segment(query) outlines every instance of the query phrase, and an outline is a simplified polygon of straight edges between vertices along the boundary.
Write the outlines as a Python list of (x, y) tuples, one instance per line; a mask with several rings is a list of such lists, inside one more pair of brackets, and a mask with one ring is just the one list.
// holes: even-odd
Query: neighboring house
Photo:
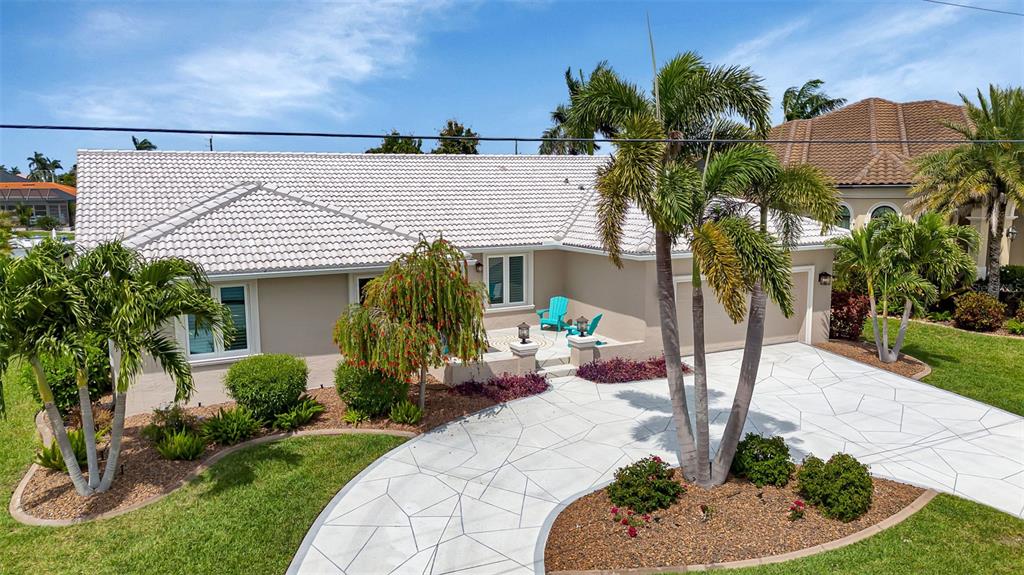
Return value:
[[(810, 163), (819, 167), (835, 180), (842, 194), (843, 204), (839, 225), (849, 228), (862, 225), (874, 217), (893, 211), (902, 214), (914, 176), (912, 159), (951, 145), (946, 144), (898, 143), (869, 143), (870, 139), (883, 141), (960, 140), (961, 136), (943, 125), (943, 121), (968, 122), (963, 107), (934, 100), (898, 103), (879, 98), (868, 98), (815, 118), (789, 121), (772, 128), (770, 139), (811, 142), (779, 144), (773, 146), (784, 164)], [(1019, 207), (1011, 205), (1007, 212), (1007, 236), (1003, 238), (1003, 264), (1024, 265), (1024, 233), (1012, 242), (1010, 229), (1021, 229), (1021, 222), (1015, 223)], [(968, 217), (962, 219), (961, 224), (973, 223), (980, 230), (982, 243), (977, 254), (979, 270), (983, 275), (987, 236), (984, 232), (982, 211), (980, 206)], [(837, 140), (855, 140), (859, 143), (828, 143)]]
[[(176, 326), (177, 338), (195, 365), (197, 385), (217, 386), (227, 363), (255, 353), (290, 353), (308, 358), (312, 385), (333, 384), (331, 372), (339, 356), (331, 337), (334, 323), (346, 306), (359, 301), (362, 287), (421, 237), (445, 236), (468, 254), (472, 279), (484, 282), (487, 292), (486, 326), (490, 330), (513, 327), (524, 321), (537, 326), (536, 308), (546, 308), (551, 296), (569, 297), (568, 317), (603, 315), (599, 332), (618, 343), (604, 348), (607, 353), (645, 358), (661, 353), (652, 225), (638, 210), (629, 215), (623, 243), (624, 269), (615, 268), (602, 249), (596, 225), (595, 173), (608, 157), (566, 156), (408, 155), (127, 151), (79, 151), (78, 162), (79, 205), (77, 239), (84, 246), (119, 237), (148, 256), (181, 256), (202, 264), (216, 285), (215, 296), (231, 308), (241, 336), (231, 345), (189, 329), (187, 318)], [(809, 235), (793, 251), (794, 317), (786, 318), (772, 306), (766, 329), (767, 342), (819, 342), (826, 339), (830, 289), (818, 276), (831, 271), (833, 256), (815, 222), (808, 222)], [(708, 291), (707, 338), (711, 350), (742, 347), (744, 325), (733, 325)], [(689, 278), (691, 255), (679, 244), (675, 261), (683, 352), (692, 348)], [(154, 386), (163, 376), (151, 365), (142, 378)]]
[(50, 216), (55, 218), (64, 226), (74, 226), (74, 206), (76, 199), (76, 188), (56, 183), (31, 181), (25, 178), (0, 170), (0, 210), (15, 212), (20, 205), (31, 206), (33, 223), (35, 219), (44, 216)]

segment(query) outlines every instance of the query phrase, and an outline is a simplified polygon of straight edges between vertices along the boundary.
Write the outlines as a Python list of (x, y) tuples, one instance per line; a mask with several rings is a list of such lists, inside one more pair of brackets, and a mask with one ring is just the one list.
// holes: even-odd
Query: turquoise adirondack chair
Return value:
[(550, 299), (548, 308), (537, 310), (536, 312), (539, 316), (541, 330), (546, 326), (553, 326), (556, 331), (561, 331), (567, 327), (563, 319), (567, 311), (568, 299), (563, 296), (555, 296)]
[(581, 334), (579, 330), (576, 326), (568, 326), (568, 331), (569, 335), (584, 335), (591, 336), (595, 334), (603, 314), (597, 314), (593, 319), (588, 325), (588, 334)]

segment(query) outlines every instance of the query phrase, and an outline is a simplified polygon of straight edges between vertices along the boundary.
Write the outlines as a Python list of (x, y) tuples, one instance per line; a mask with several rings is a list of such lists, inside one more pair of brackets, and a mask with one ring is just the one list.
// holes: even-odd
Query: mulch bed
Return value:
[(901, 352), (900, 358), (895, 363), (883, 363), (878, 358), (875, 344), (866, 342), (833, 339), (816, 345), (817, 347), (862, 363), (907, 377), (913, 377), (929, 367), (923, 362)]
[[(90, 497), (78, 497), (66, 473), (40, 468), (33, 474), (22, 495), (22, 507), (27, 514), (44, 519), (71, 519), (115, 511), (175, 489), (206, 459), (225, 447), (211, 444), (202, 458), (195, 461), (172, 461), (163, 459), (148, 440), (141, 437), (141, 430), (151, 421), (152, 415), (148, 413), (127, 417), (119, 460), (120, 470), (110, 490)], [(356, 426), (343, 422), (345, 406), (333, 388), (310, 390), (309, 394), (326, 407), (326, 411), (300, 429), (305, 430), (350, 428), (399, 430), (420, 433), (442, 424), (494, 405), (494, 401), (482, 396), (466, 396), (449, 393), (449, 388), (435, 379), (428, 380), (425, 415), (418, 425), (401, 425), (384, 418), (365, 421)], [(200, 417), (207, 417), (216, 413), (218, 409), (234, 406), (232, 402), (187, 409), (188, 412)], [(417, 402), (418, 385), (412, 384), (410, 389), (409, 401)], [(273, 430), (264, 429), (254, 437), (272, 434)], [(102, 473), (104, 461), (99, 466)]]
[[(605, 490), (596, 491), (574, 502), (556, 517), (545, 548), (545, 566), (548, 571), (640, 568), (703, 564), (759, 558), (800, 550), (839, 539), (874, 525), (895, 514), (913, 502), (925, 490), (912, 486), (873, 477), (874, 486), (873, 503), (868, 513), (856, 520), (846, 523), (823, 517), (814, 507), (808, 507), (803, 519), (788, 521), (788, 508), (798, 498), (795, 480), (783, 488), (769, 487), (761, 488), (743, 480), (731, 479), (724, 485), (707, 490), (691, 485), (677, 503), (668, 509), (654, 512), (649, 527), (640, 527), (636, 538), (629, 538), (625, 527), (612, 521), (611, 504)], [(710, 507), (710, 516), (705, 520), (701, 505)]]

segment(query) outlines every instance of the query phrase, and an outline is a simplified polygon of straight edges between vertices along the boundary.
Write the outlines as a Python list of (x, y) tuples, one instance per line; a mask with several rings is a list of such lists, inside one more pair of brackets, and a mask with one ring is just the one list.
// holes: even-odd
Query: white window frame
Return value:
[(176, 327), (176, 336), (181, 345), (188, 360), (191, 365), (199, 365), (232, 361), (261, 353), (257, 281), (217, 284), (212, 285), (211, 295), (216, 301), (220, 301), (221, 288), (242, 287), (244, 290), (246, 307), (247, 347), (239, 350), (224, 351), (223, 338), (214, 338), (214, 352), (191, 355), (189, 347), (188, 316), (182, 316)]
[(359, 280), (366, 279), (372, 279), (382, 275), (383, 271), (378, 272), (357, 274), (349, 274), (349, 304), (360, 304), (359, 284)]
[[(846, 208), (848, 212), (850, 220), (850, 224), (849, 228), (844, 228), (842, 229), (846, 229), (853, 230), (856, 226), (856, 215), (853, 210), (850, 204), (846, 202), (840, 202), (840, 206)], [(842, 228), (837, 222), (836, 227)]]
[(902, 210), (894, 204), (890, 202), (878, 202), (869, 209), (866, 215), (866, 221), (869, 221), (874, 218), (874, 212), (879, 208), (884, 207), (888, 207), (894, 210), (897, 215), (901, 217), (903, 216)]
[[(532, 252), (503, 252), (499, 253), (486, 253), (481, 256), (484, 262), (483, 282), (487, 292), (486, 296), (487, 308), (492, 309), (522, 308), (532, 306), (533, 298), (533, 263)], [(523, 301), (509, 302), (510, 282), (508, 281), (509, 275), (509, 258), (519, 256), (524, 257), (524, 280)], [(503, 303), (495, 304), (490, 303), (489, 285), (490, 258), (503, 258)]]

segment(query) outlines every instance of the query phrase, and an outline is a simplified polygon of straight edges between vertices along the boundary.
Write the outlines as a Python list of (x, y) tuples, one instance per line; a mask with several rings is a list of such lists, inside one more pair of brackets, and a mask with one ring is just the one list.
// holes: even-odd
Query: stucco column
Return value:
[(570, 350), (570, 362), (572, 365), (579, 366), (593, 361), (597, 356), (597, 350), (598, 338), (593, 336), (577, 336), (569, 335), (567, 339)]
[(525, 344), (514, 342), (509, 344), (510, 350), (513, 355), (516, 359), (516, 374), (519, 375), (535, 372), (537, 367), (536, 359), (536, 355), (539, 348), (539, 343), (529, 341)]

